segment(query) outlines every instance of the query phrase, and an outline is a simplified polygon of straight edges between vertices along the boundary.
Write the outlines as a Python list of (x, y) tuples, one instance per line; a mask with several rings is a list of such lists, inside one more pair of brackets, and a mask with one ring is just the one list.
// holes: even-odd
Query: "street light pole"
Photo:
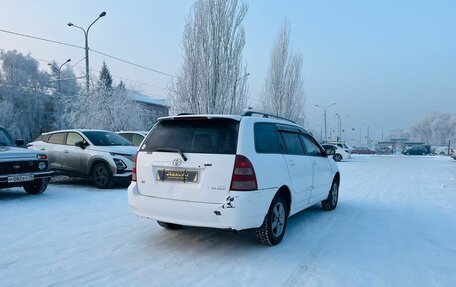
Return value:
[(71, 61), (71, 59), (67, 59), (67, 61), (60, 65), (58, 71), (58, 88), (60, 94), (61, 92), (61, 70), (63, 66)]
[(71, 27), (75, 27), (80, 29), (84, 32), (85, 40), (85, 60), (86, 68), (85, 66), (86, 73), (85, 78), (86, 76), (86, 88), (87, 94), (89, 91), (89, 80), (90, 82), (89, 73), (89, 53), (88, 38), (88, 34), (90, 29), (92, 25), (102, 17), (106, 16), (106, 12), (102, 12), (88, 27), (85, 31), (85, 29), (70, 22), (66, 24)]
[(246, 74), (236, 79), (234, 83), (233, 94), (233, 98), (231, 102), (230, 113), (231, 114), (232, 114), (234, 109), (236, 98), (236, 92), (237, 82), (242, 79), (250, 75), (250, 73), (246, 73)]
[(337, 112), (335, 115), (338, 119), (338, 137), (337, 141), (341, 141), (341, 118), (339, 114)]
[[(58, 76), (57, 80), (58, 84), (58, 92), (61, 93), (61, 70), (64, 65), (72, 61), (70, 60), (72, 59), (67, 59), (64, 63), (59, 66), (58, 71), (57, 78)], [(47, 64), (50, 66), (52, 66), (52, 64), (50, 63)]]
[(315, 106), (323, 109), (324, 111), (324, 127), (325, 133), (324, 131), (325, 137), (325, 142), (327, 139), (327, 121), (326, 112), (327, 108), (328, 108), (336, 104), (337, 103), (332, 103), (332, 104), (325, 106), (315, 105)]

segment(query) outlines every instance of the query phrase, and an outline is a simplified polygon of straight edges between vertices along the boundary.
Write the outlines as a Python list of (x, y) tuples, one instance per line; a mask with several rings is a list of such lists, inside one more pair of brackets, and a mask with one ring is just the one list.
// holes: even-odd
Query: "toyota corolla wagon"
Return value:
[(161, 227), (168, 229), (175, 229), (182, 225), (217, 228), (237, 231), (254, 228), (260, 242), (267, 245), (275, 245), (281, 242), (286, 230), (288, 217), (308, 207), (320, 202), (324, 210), (333, 210), (337, 207), (340, 175), (337, 165), (332, 158), (331, 150), (327, 152), (304, 128), (288, 120), (266, 114), (249, 111), (241, 115), (183, 115), (160, 118), (140, 147), (135, 159), (131, 184), (128, 189), (129, 204), (136, 215), (156, 220)]

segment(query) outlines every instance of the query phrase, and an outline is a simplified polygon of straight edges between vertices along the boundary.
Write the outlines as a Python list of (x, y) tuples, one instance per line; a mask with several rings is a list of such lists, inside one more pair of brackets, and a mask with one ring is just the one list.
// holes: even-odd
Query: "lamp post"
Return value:
[(88, 38), (88, 34), (91, 27), (97, 20), (106, 15), (106, 11), (99, 14), (99, 16), (87, 27), (89, 28), (85, 29), (70, 22), (66, 24), (71, 27), (75, 27), (80, 29), (84, 32), (85, 40), (85, 53), (86, 77), (86, 88), (87, 94), (89, 91), (89, 55)]
[(326, 112), (327, 108), (328, 108), (336, 104), (337, 103), (332, 103), (332, 104), (325, 106), (315, 105), (315, 106), (323, 109), (324, 111), (324, 128), (325, 142), (327, 139), (327, 121)]
[(231, 114), (232, 114), (235, 106), (236, 96), (236, 94), (237, 82), (242, 79), (250, 75), (250, 73), (246, 73), (246, 74), (236, 79), (234, 83), (233, 92), (233, 98), (231, 102), (230, 113)]
[[(58, 79), (57, 78), (58, 83), (58, 92), (61, 93), (61, 70), (64, 65), (72, 61), (70, 60), (72, 59), (67, 59), (64, 63), (59, 66), (58, 71), (58, 75), (57, 73)], [(49, 62), (48, 65), (52, 66), (51, 62), (50, 64)]]

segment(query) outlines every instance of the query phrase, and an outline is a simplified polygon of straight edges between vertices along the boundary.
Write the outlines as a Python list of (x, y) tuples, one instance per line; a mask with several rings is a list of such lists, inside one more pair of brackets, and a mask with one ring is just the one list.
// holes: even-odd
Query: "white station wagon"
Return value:
[(128, 189), (128, 198), (130, 206), (136, 215), (157, 220), (159, 225), (167, 229), (174, 229), (182, 225), (227, 229), (236, 231), (255, 228), (258, 239), (265, 245), (276, 245), (281, 241), (285, 233), (288, 217), (321, 201), (324, 210), (333, 210), (337, 206), (340, 175), (337, 164), (318, 142), (303, 128), (293, 122), (262, 113), (249, 111), (241, 115), (183, 115), (160, 118), (140, 147), (134, 163), (132, 182)]

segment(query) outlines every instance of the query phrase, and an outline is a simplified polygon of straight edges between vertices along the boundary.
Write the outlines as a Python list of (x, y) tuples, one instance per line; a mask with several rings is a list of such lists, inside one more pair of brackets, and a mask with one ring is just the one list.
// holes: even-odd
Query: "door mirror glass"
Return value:
[(85, 149), (87, 145), (87, 143), (83, 141), (77, 141), (74, 145), (81, 148), (81, 149)]

